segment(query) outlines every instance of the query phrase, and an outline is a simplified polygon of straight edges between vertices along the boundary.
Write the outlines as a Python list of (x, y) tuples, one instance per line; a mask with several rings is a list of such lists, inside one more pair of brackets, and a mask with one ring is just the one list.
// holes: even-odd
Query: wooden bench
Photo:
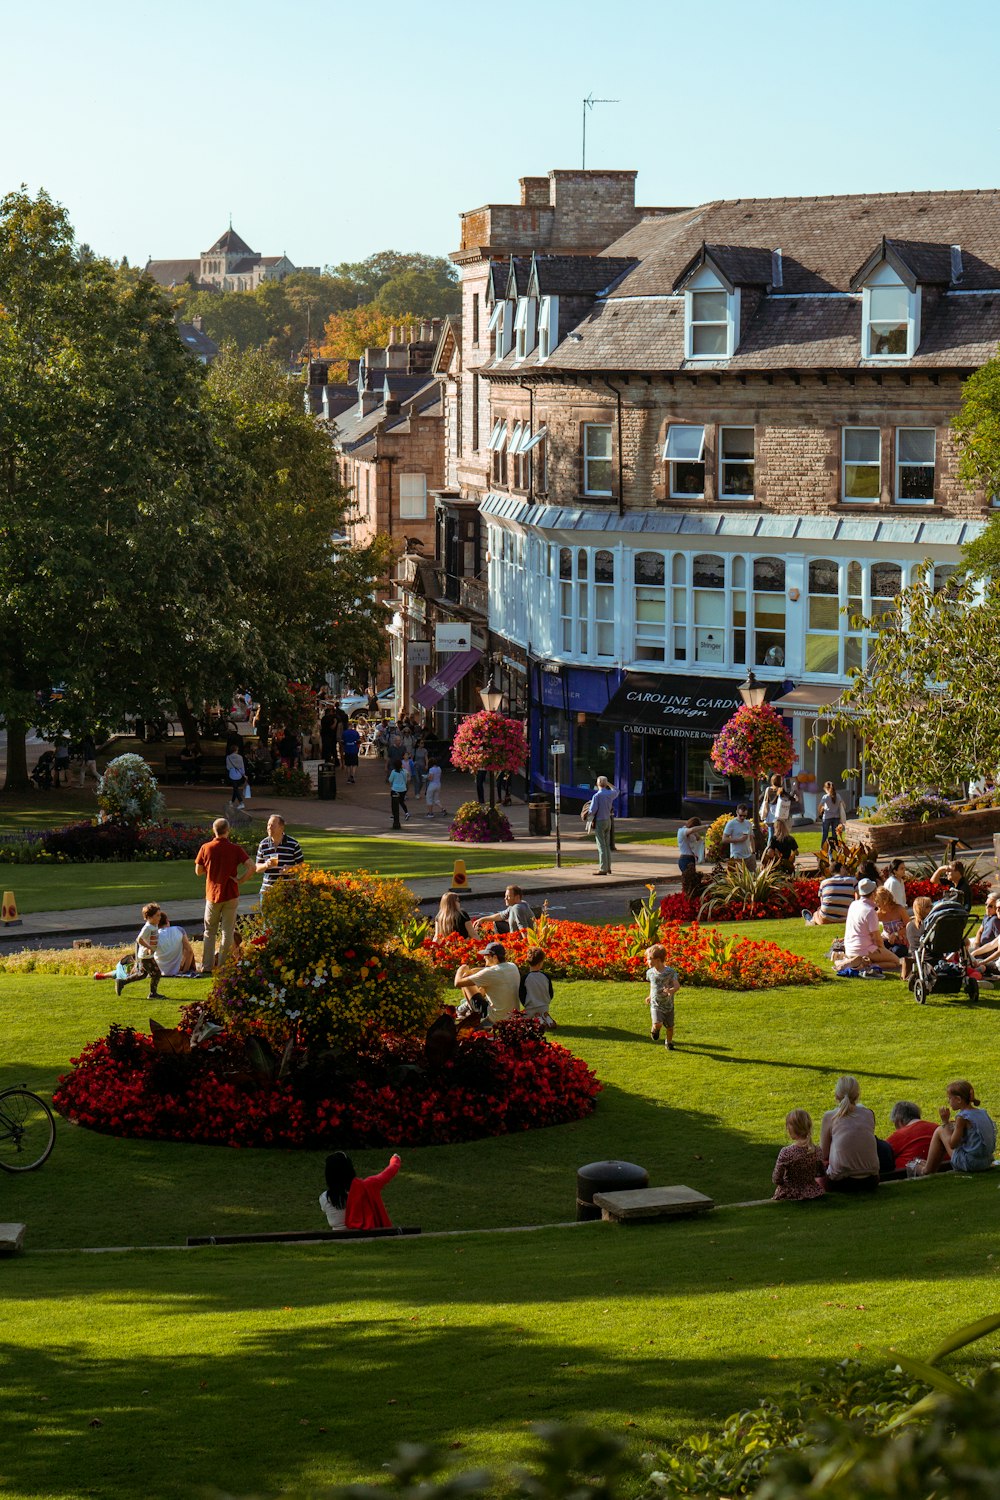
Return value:
[(600, 1208), (603, 1221), (622, 1223), (639, 1220), (688, 1217), (706, 1212), (715, 1207), (714, 1199), (682, 1185), (673, 1185), (595, 1194), (593, 1200), (594, 1205)]
[(26, 1224), (13, 1222), (0, 1223), (0, 1255), (9, 1256), (19, 1253), (23, 1250), (23, 1243), (26, 1230)]
[(411, 1237), (422, 1233), (419, 1227), (395, 1226), (388, 1228), (267, 1232), (208, 1236), (189, 1236), (185, 1242), (188, 1247), (232, 1245), (258, 1243), (263, 1244), (355, 1240), (378, 1238)]

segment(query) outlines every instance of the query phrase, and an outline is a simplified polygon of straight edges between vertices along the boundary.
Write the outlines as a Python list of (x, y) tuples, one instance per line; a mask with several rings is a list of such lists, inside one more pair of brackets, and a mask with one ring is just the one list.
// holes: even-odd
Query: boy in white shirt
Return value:
[(149, 903), (142, 908), (143, 924), (136, 939), (136, 967), (134, 973), (125, 978), (115, 977), (116, 994), (120, 995), (126, 985), (148, 977), (150, 986), (148, 998), (158, 998), (158, 988), (161, 972), (155, 954), (159, 939), (158, 921), (160, 909), (157, 903)]

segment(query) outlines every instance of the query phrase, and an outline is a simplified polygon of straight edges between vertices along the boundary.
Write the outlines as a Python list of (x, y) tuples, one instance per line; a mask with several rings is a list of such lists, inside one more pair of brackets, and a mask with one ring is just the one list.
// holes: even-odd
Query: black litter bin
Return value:
[(321, 763), (318, 772), (318, 799), (323, 800), (336, 800), (337, 793), (336, 776), (336, 767), (330, 763)]
[(531, 801), (528, 805), (528, 835), (532, 837), (551, 835), (551, 804), (547, 801)]
[(577, 1175), (576, 1216), (578, 1221), (596, 1220), (601, 1218), (601, 1210), (593, 1204), (594, 1194), (647, 1188), (649, 1184), (648, 1172), (639, 1165), (621, 1161), (611, 1160), (591, 1163), (579, 1168)]

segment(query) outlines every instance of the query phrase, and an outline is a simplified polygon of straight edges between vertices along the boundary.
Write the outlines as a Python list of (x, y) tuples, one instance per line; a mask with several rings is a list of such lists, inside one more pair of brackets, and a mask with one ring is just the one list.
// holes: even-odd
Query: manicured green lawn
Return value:
[[(872, 1200), (721, 1210), (703, 1221), (622, 1229), (602, 1225), (556, 1228), (574, 1215), (575, 1171), (583, 1162), (617, 1156), (646, 1165), (653, 1183), (687, 1183), (726, 1204), (766, 1196), (787, 1109), (804, 1104), (818, 1120), (840, 1071), (854, 1071), (882, 1124), (895, 1098), (915, 1098), (931, 1113), (949, 1077), (970, 1076), (996, 1115), (1000, 1062), (997, 1002), (915, 1005), (900, 982), (832, 981), (820, 987), (744, 994), (682, 989), (674, 1055), (648, 1041), (642, 985), (557, 984), (558, 1040), (587, 1059), (607, 1085), (590, 1120), (521, 1136), (403, 1152), (403, 1170), (386, 1194), (394, 1219), (432, 1229), (482, 1228), (486, 1234), (358, 1245), (143, 1251), (90, 1257), (69, 1247), (89, 1245), (177, 1245), (189, 1234), (318, 1225), (323, 1153), (246, 1151), (120, 1141), (60, 1124), (55, 1154), (41, 1171), (23, 1179), (0, 1177), (1, 1217), (27, 1222), (30, 1249), (69, 1248), (5, 1264), (0, 1370), (0, 1490), (8, 1500), (61, 1496), (187, 1496), (208, 1485), (238, 1495), (372, 1477), (400, 1439), (457, 1445), (456, 1462), (500, 1465), (524, 1456), (530, 1422), (545, 1418), (602, 1422), (648, 1452), (848, 1355), (879, 1364), (898, 1350), (924, 1354), (945, 1331), (996, 1306), (1000, 1180), (959, 1178), (885, 1188)], [(150, 1006), (130, 992), (73, 978), (0, 977), (0, 1083), (25, 1080), (47, 1093), (72, 1054), (114, 1020), (144, 1026)], [(742, 928), (818, 959), (830, 934), (786, 921)], [(361, 1171), (382, 1165), (386, 1151), (355, 1153)], [(201, 987), (174, 981), (167, 992), (187, 1000)], [(524, 1223), (550, 1226), (534, 1233), (487, 1232)], [(175, 1011), (165, 1002), (152, 1009), (166, 1023)]]
[[(0, 865), (0, 884), (14, 891), (22, 914), (108, 905), (142, 903), (154, 892), (157, 900), (195, 899), (204, 895), (204, 881), (195, 875), (193, 861), (184, 862), (9, 865)], [(554, 855), (520, 851), (516, 844), (481, 847), (419, 843), (417, 839), (349, 838), (312, 829), (298, 829), (291, 825), (289, 829), (301, 842), (307, 860), (334, 870), (366, 869), (407, 879), (451, 876), (456, 858), (463, 858), (470, 873), (493, 873), (549, 867)], [(255, 881), (247, 889), (256, 890)]]

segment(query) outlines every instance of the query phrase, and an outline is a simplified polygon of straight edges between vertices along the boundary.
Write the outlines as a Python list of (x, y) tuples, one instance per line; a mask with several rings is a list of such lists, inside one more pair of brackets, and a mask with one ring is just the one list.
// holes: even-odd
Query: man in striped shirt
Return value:
[(826, 925), (844, 922), (849, 908), (854, 900), (856, 882), (854, 876), (845, 872), (841, 863), (834, 863), (831, 867), (831, 874), (819, 883), (820, 909), (813, 914), (803, 908), (802, 915), (806, 925)]
[(256, 870), (263, 875), (261, 897), (283, 876), (288, 868), (303, 861), (303, 852), (298, 842), (286, 833), (285, 821), (279, 814), (272, 814), (267, 823), (268, 834), (258, 845), (256, 857)]

